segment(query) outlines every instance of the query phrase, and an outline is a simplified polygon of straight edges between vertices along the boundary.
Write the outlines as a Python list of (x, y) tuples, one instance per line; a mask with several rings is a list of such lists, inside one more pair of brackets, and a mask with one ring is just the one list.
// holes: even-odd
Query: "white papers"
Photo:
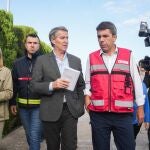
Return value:
[(61, 78), (69, 81), (70, 82), (68, 88), (67, 89), (71, 91), (75, 90), (74, 89), (80, 74), (80, 71), (73, 69), (69, 67), (65, 67), (64, 70), (63, 74), (62, 74)]

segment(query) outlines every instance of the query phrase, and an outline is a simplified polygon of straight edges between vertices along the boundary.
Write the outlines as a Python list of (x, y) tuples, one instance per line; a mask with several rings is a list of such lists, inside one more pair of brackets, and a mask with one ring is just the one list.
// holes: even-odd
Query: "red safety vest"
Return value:
[(112, 73), (109, 73), (105, 65), (102, 57), (100, 54), (100, 50), (94, 52), (90, 54), (90, 66), (91, 80), (90, 78), (91, 84), (91, 94), (92, 92), (91, 99), (91, 103), (88, 107), (89, 109), (93, 111), (104, 112), (115, 112), (122, 113), (133, 112), (134, 89), (133, 82), (130, 73), (130, 59), (131, 51), (123, 48), (118, 48), (118, 52), (116, 60), (111, 72)]

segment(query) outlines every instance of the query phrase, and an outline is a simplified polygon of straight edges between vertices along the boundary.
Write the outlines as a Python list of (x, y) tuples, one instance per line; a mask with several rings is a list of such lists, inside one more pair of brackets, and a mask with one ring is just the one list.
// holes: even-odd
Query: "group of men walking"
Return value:
[[(35, 34), (28, 34), (25, 41), (25, 55), (15, 61), (12, 69), (13, 87), (13, 96), (10, 102), (10, 107), (11, 111), (15, 116), (18, 111), (25, 131), (27, 140), (29, 146), (29, 150), (40, 150), (40, 143), (44, 137), (46, 139), (47, 149), (50, 150), (77, 150), (77, 128), (78, 118), (84, 114), (84, 106), (89, 114), (92, 133), (93, 150), (110, 150), (110, 136), (112, 131), (115, 143), (118, 150), (135, 150), (134, 132), (132, 123), (133, 121), (133, 104), (136, 103), (137, 107), (137, 120), (140, 125), (144, 120), (144, 113), (143, 108), (144, 102), (144, 97), (141, 79), (131, 50), (124, 48), (117, 47), (115, 43), (117, 38), (117, 30), (115, 26), (112, 22), (106, 21), (101, 23), (96, 27), (98, 42), (101, 48), (89, 54), (87, 61), (85, 76), (85, 80), (84, 80), (82, 71), (81, 60), (77, 57), (67, 52), (68, 44), (68, 30), (62, 26), (56, 27), (51, 30), (49, 34), (49, 39), (53, 49), (50, 53), (42, 55), (40, 51), (40, 38)], [(64, 71), (67, 67), (80, 71), (79, 77), (73, 91), (67, 89), (71, 81), (61, 77)]]

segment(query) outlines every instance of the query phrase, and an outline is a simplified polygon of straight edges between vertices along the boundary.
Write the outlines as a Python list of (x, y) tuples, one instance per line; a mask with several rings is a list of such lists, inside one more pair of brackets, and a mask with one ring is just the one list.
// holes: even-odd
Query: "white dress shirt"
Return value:
[[(132, 53), (131, 52), (130, 63), (130, 71), (134, 86), (135, 92), (135, 101), (138, 106), (140, 106), (144, 104), (144, 97), (143, 93), (142, 82), (138, 71), (137, 66)], [(100, 51), (100, 55), (102, 55), (102, 57), (107, 68), (109, 73), (111, 73), (111, 71), (113, 67), (117, 56), (118, 50), (118, 48), (116, 48), (115, 52), (110, 55), (109, 56), (106, 52), (105, 54), (101, 49)], [(91, 96), (91, 92), (90, 91), (91, 87), (90, 82), (90, 63), (89, 58), (88, 56), (86, 67), (85, 78), (85, 82), (86, 86), (85, 87), (84, 94), (87, 95)]]
[[(56, 60), (61, 76), (63, 72), (65, 67), (69, 67), (69, 62), (68, 61), (67, 54), (66, 52), (62, 60), (58, 57), (56, 55), (54, 51), (53, 50), (55, 57)], [(49, 86), (49, 90), (52, 91), (53, 91), (52, 82), (50, 82)], [(66, 102), (66, 99), (64, 95), (64, 101), (62, 102)]]

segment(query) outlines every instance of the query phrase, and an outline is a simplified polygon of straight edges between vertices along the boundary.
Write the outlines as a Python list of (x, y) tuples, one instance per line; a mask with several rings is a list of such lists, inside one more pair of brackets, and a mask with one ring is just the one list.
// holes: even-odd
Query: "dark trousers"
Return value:
[(150, 150), (150, 126), (147, 133), (148, 137), (149, 145), (149, 150)]
[(110, 113), (106, 113), (92, 112), (91, 110), (90, 115), (90, 116), (92, 131), (92, 135), (93, 149), (96, 150), (110, 150), (110, 144), (111, 132), (113, 133), (114, 139), (115, 145), (116, 143), (117, 150), (135, 150), (134, 136), (133, 131), (132, 119), (132, 115), (130, 114), (126, 114)]
[[(146, 86), (149, 87), (148, 93), (149, 105), (150, 106), (150, 75), (149, 75), (147, 84), (149, 84)], [(147, 133), (148, 137), (149, 145), (149, 150), (150, 150), (150, 126)], [(149, 86), (148, 86), (148, 85), (149, 85)]]
[(74, 118), (71, 114), (67, 106), (67, 104), (64, 104), (63, 109), (61, 116), (58, 121), (54, 122), (47, 121), (49, 122), (43, 121), (43, 124), (44, 132), (45, 136), (47, 145), (47, 150), (60, 150), (60, 146), (61, 146), (61, 150), (76, 150), (77, 148), (77, 125), (78, 119)]

